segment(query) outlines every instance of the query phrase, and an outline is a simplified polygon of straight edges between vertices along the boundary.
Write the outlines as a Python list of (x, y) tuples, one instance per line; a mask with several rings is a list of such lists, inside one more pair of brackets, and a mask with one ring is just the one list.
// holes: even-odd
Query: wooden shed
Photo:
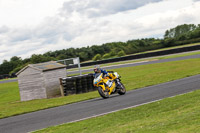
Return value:
[(29, 100), (36, 99), (50, 98), (61, 94), (59, 86), (60, 85), (59, 78), (67, 77), (66, 76), (66, 66), (62, 64), (58, 63), (57, 63), (54, 61), (50, 61), (50, 62), (35, 64), (31, 64), (25, 67), (17, 73), (19, 89), (20, 89), (20, 93), (21, 101), (25, 101)]

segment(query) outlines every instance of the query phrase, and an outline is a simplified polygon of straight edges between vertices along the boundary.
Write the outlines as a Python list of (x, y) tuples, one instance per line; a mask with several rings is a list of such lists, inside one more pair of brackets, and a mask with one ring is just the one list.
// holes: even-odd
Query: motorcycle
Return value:
[(96, 88), (97, 86), (97, 89), (101, 97), (105, 98), (103, 99), (109, 98), (110, 95), (116, 93), (121, 94), (119, 95), (124, 95), (126, 93), (126, 89), (124, 85), (121, 82), (120, 78), (122, 78), (117, 74), (119, 73), (115, 72), (113, 73), (109, 73), (109, 76), (106, 76), (102, 73), (97, 73), (94, 78), (93, 83)]

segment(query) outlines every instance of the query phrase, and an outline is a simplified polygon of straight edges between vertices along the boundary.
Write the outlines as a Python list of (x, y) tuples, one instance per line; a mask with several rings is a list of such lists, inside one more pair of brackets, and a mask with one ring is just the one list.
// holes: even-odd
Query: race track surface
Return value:
[(189, 77), (182, 79), (161, 84), (130, 91), (125, 95), (121, 96), (119, 95), (114, 95), (107, 99), (98, 98), (90, 100), (72, 104), (67, 105), (53, 108), (17, 116), (1, 119), (0, 120), (0, 133), (23, 133), (32, 131), (48, 127), (54, 125), (75, 121), (92, 117), (98, 116), (110, 112), (120, 110), (126, 108), (132, 107), (162, 99), (168, 97), (174, 96), (180, 94), (181, 94), (200, 89), (200, 74), (195, 76)]

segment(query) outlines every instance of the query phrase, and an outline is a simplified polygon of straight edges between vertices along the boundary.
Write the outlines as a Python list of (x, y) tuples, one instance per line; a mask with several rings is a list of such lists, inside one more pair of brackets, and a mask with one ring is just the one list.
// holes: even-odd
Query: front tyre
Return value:
[(108, 98), (109, 98), (109, 92), (103, 90), (103, 88), (99, 86), (98, 88), (97, 88), (99, 93), (101, 97), (105, 99)]
[(124, 85), (120, 82), (121, 83), (120, 88), (118, 91), (118, 94), (123, 95), (126, 93), (126, 89)]

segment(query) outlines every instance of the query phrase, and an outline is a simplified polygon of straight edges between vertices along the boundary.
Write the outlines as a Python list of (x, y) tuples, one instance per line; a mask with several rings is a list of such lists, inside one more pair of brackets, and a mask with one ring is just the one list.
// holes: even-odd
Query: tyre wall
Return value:
[(77, 94), (86, 93), (91, 91), (95, 91), (96, 90), (94, 86), (93, 85), (93, 74), (84, 74), (86, 75), (77, 76), (62, 78), (60, 78), (60, 81), (64, 95), (65, 96), (73, 94)]

